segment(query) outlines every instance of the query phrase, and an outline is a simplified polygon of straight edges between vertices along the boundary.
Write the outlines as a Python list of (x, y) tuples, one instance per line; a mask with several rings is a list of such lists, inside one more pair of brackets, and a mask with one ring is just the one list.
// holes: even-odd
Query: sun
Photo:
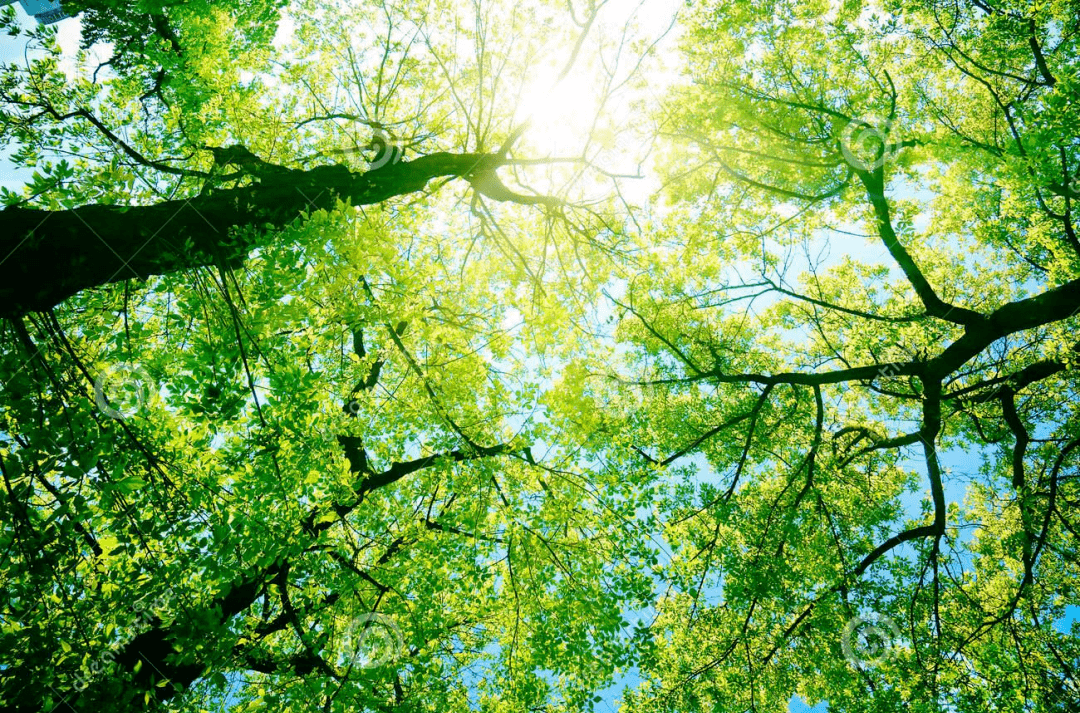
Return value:
[(610, 189), (610, 180), (620, 180), (620, 193), (625, 198), (632, 194), (643, 199), (659, 187), (655, 180), (646, 179), (652, 172), (648, 166), (655, 142), (655, 132), (649, 117), (657, 113), (668, 88), (679, 78), (671, 69), (678, 36), (670, 31), (680, 4), (677, 0), (640, 0), (642, 2), (604, 6), (575, 51), (568, 47), (548, 54), (543, 63), (532, 66), (517, 103), (512, 126), (525, 128), (513, 150), (517, 157), (554, 160), (549, 178), (557, 184), (587, 166), (596, 188)]
[(572, 71), (561, 77), (552, 69), (539, 72), (524, 90), (515, 117), (515, 125), (528, 124), (520, 144), (541, 156), (573, 156), (580, 155), (602, 113), (602, 89), (594, 78), (585, 70)]

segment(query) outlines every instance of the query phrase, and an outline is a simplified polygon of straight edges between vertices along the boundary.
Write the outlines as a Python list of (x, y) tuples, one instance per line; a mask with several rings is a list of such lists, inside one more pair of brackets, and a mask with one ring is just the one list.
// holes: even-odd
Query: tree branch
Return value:
[[(421, 191), (435, 177), (459, 177), (473, 180), (484, 171), (491, 172), (502, 162), (496, 155), (436, 153), (357, 174), (340, 165), (326, 165), (302, 171), (286, 169), (274, 180), (146, 206), (89, 205), (59, 212), (10, 206), (0, 211), (5, 230), (0, 240), (0, 284), (0, 318), (51, 308), (80, 291), (134, 278), (145, 278), (221, 263), (236, 268), (249, 252), (271, 238), (263, 229), (284, 226), (314, 210), (332, 210), (341, 200), (356, 205), (376, 204), (393, 197)], [(524, 195), (523, 203), (544, 202)]]

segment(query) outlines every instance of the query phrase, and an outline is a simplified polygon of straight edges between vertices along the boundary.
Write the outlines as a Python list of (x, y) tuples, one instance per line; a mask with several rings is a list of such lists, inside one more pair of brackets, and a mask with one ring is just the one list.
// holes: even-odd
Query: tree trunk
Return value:
[(146, 206), (89, 205), (62, 212), (12, 207), (0, 211), (3, 228), (0, 243), (0, 317), (15, 317), (30, 311), (49, 309), (81, 290), (137, 277), (142, 278), (220, 263), (235, 266), (269, 236), (264, 228), (281, 228), (307, 212), (333, 208), (339, 199), (357, 205), (376, 204), (392, 197), (420, 191), (435, 177), (457, 176), (471, 180), (481, 173), (491, 173), (504, 161), (497, 155), (436, 153), (357, 174), (340, 165), (322, 166), (307, 170), (279, 169), (255, 184)]

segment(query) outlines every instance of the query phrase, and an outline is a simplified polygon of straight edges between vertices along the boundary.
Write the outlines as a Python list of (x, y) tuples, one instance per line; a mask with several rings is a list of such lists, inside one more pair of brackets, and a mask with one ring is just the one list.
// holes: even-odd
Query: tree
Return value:
[[(621, 601), (644, 599), (649, 584), (637, 570), (610, 567), (641, 549), (642, 538), (616, 537), (618, 522), (632, 512), (630, 483), (604, 487), (552, 450), (541, 466), (530, 451), (544, 436), (531, 383), (540, 376), (521, 367), (524, 345), (559, 333), (548, 315), (526, 333), (504, 326), (509, 306), (537, 313), (551, 278), (532, 269), (546, 242), (606, 220), (603, 208), (532, 190), (509, 172), (530, 169), (535, 180), (581, 172), (586, 161), (514, 157), (527, 142), (512, 98), (531, 72), (552, 63), (541, 50), (578, 44), (597, 6), (556, 27), (565, 10), (468, 8), (312, 3), (291, 8), (298, 50), (269, 56), (256, 43), (234, 54), (230, 5), (140, 7), (129, 16), (93, 15), (118, 42), (112, 69), (89, 66), (66, 75), (47, 31), (34, 31), (42, 48), (28, 63), (4, 68), (4, 140), (16, 143), (15, 161), (39, 169), (24, 194), (6, 193), (3, 278), (3, 614), (0, 697), (4, 710), (202, 708), (223, 700), (236, 707), (460, 710), (476, 694), (500, 707), (533, 707), (558, 698), (577, 708), (630, 656), (618, 615)], [(579, 260), (611, 248), (592, 236), (573, 248)]]
[(1077, 16), (1071, 3), (720, 3), (696, 7), (684, 43), (690, 78), (670, 101), (665, 132), (684, 149), (667, 166), (677, 200), (666, 246), (612, 301), (627, 358), (599, 399), (641, 404), (612, 427), (612, 448), (637, 450), (645, 468), (671, 470), (671, 496), (660, 506), (672, 552), (672, 592), (663, 604), (659, 628), (667, 644), (646, 665), (645, 685), (631, 696), (631, 710), (783, 710), (792, 691), (837, 710), (1068, 710), (1078, 697), (1076, 638), (1055, 625), (1075, 598), (1076, 556), (1076, 328), (1080, 299), (1080, 246), (1075, 235), (1078, 153)]
[[(836, 710), (1066, 711), (1077, 697), (1078, 638), (1059, 624), (1076, 597), (1076, 338), (1080, 252), (1071, 218), (1079, 171), (1076, 14), (1068, 4), (715, 2), (682, 10), (677, 52), (656, 12), (601, 3), (469, 5), (309, 0), (287, 6), (274, 3), (86, 4), (86, 40), (113, 39), (109, 64), (66, 67), (44, 29), (28, 62), (2, 70), (3, 134), (17, 164), (39, 169), (23, 193), (4, 192), (0, 273), (0, 474), (3, 484), (0, 703), (4, 710), (592, 710), (616, 681), (626, 710), (784, 710), (793, 692)], [(546, 126), (537, 118), (571, 85), (569, 108)]]

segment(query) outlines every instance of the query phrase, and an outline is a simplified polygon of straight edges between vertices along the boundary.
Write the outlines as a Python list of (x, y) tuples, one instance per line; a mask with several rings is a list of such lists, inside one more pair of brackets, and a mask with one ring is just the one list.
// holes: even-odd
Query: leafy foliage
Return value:
[[(83, 3), (83, 52), (65, 59), (49, 29), (32, 30), (27, 59), (0, 72), (0, 134), (15, 164), (35, 171), (21, 192), (5, 189), (0, 356), (1, 700), (4, 710), (588, 711), (618, 698), (623, 711), (784, 711), (793, 694), (836, 711), (1068, 711), (1079, 699), (1080, 631), (1063, 623), (1077, 602), (1077, 374), (1080, 249), (1073, 220), (1080, 176), (1077, 16), (1071, 3), (837, 2), (700, 2), (680, 9), (674, 29), (648, 4), (304, 2)], [(564, 112), (553, 126), (525, 114), (538, 93)], [(111, 40), (112, 59), (96, 67), (87, 48)]]

